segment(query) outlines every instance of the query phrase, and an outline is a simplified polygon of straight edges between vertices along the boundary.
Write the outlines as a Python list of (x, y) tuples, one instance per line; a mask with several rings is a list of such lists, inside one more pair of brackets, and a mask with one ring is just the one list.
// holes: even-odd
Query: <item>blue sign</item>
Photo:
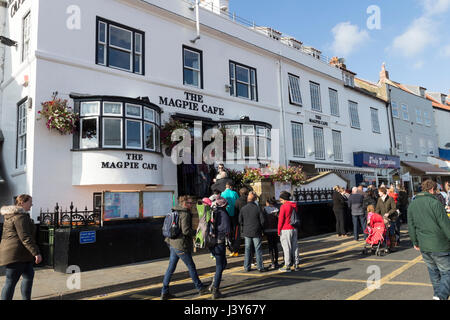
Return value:
[(358, 167), (365, 167), (385, 169), (400, 169), (400, 158), (397, 156), (378, 154), (363, 152), (354, 153), (354, 165)]
[(80, 244), (84, 244), (95, 243), (96, 241), (96, 231), (82, 231), (84, 232), (80, 232)]

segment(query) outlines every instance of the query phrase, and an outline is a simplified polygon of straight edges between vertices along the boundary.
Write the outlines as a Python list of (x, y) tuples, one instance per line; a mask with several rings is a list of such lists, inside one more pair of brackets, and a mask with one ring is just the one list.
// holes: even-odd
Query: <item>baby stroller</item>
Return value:
[(389, 252), (388, 248), (388, 244), (389, 238), (387, 235), (387, 231), (386, 226), (384, 220), (382, 216), (378, 214), (370, 212), (368, 215), (368, 225), (365, 231), (368, 236), (366, 240), (366, 244), (364, 248), (362, 253), (365, 255), (370, 253), (372, 254), (374, 253), (378, 256), (382, 256)]

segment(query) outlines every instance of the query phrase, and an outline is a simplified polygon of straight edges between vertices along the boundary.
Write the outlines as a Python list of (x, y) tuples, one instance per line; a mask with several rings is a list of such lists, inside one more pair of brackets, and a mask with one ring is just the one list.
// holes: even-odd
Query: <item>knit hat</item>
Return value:
[(224, 207), (228, 205), (226, 204), (228, 204), (226, 199), (222, 197), (218, 197), (216, 200), (216, 206), (219, 207)]
[(212, 206), (212, 201), (208, 198), (206, 197), (202, 199), (202, 203), (205, 205)]
[(280, 199), (286, 200), (286, 201), (290, 200), (291, 196), (292, 195), (288, 192), (286, 191), (282, 191), (284, 192), (281, 192), (280, 197)]

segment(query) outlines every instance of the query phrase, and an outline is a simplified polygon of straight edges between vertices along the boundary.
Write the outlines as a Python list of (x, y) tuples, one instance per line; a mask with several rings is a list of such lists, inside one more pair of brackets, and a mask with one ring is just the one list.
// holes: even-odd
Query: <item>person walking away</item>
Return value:
[(344, 212), (345, 208), (345, 201), (341, 193), (340, 192), (340, 187), (336, 185), (333, 189), (333, 211), (335, 215), (336, 219), (336, 232), (338, 237), (341, 237), (345, 235), (345, 216)]
[(369, 205), (373, 205), (375, 209), (377, 203), (377, 199), (375, 191), (373, 188), (368, 188), (364, 195), (363, 202), (363, 212), (367, 212), (367, 209)]
[(408, 228), (410, 237), (415, 249), (421, 252), (423, 259), (427, 266), (434, 293), (433, 300), (448, 300), (450, 293), (450, 221), (443, 206), (433, 195), (436, 188), (436, 183), (431, 180), (427, 180), (422, 183), (422, 192), (416, 195), (416, 199), (410, 203), (408, 210)]
[(256, 205), (255, 201), (257, 197), (256, 193), (252, 191), (248, 196), (247, 204), (241, 209), (239, 217), (239, 223), (241, 227), (242, 233), (245, 238), (245, 247), (244, 270), (247, 272), (251, 271), (251, 263), (252, 259), (251, 244), (253, 243), (255, 250), (256, 259), (257, 263), (257, 267), (260, 272), (265, 272), (266, 270), (263, 265), (262, 250), (262, 232), (265, 219), (261, 209)]
[(271, 258), (271, 264), (269, 268), (278, 269), (279, 267), (278, 261), (279, 255), (278, 248), (279, 238), (277, 233), (279, 209), (276, 207), (277, 203), (275, 198), (266, 200), (266, 205), (263, 210), (265, 215), (264, 235), (266, 235), (268, 243), (269, 251)]
[(213, 299), (218, 299), (223, 297), (222, 293), (219, 290), (223, 272), (227, 266), (226, 251), (226, 240), (229, 236), (230, 232), (230, 219), (228, 214), (226, 210), (227, 202), (224, 198), (220, 197), (216, 199), (216, 207), (213, 212), (213, 218), (215, 222), (216, 237), (217, 241), (214, 246), (209, 248), (211, 254), (215, 257), (216, 265), (216, 270), (213, 282), (209, 288)]
[(389, 241), (389, 248), (392, 252), (395, 246), (396, 242), (395, 237), (395, 224), (391, 221), (392, 217), (396, 214), (396, 210), (397, 210), (395, 202), (387, 193), (387, 189), (384, 187), (379, 187), (379, 196), (375, 211), (377, 213), (381, 215), (384, 219), (386, 225), (388, 229)]
[(365, 212), (363, 210), (363, 201), (364, 197), (363, 194), (359, 193), (357, 187), (352, 188), (352, 194), (349, 196), (348, 203), (351, 212), (353, 224), (353, 233), (355, 241), (359, 241), (359, 224), (363, 235), (366, 240), (366, 236), (364, 233), (366, 222)]
[(406, 224), (407, 223), (407, 219), (408, 199), (408, 194), (404, 186), (400, 184), (398, 195), (399, 193), (398, 201), (397, 205), (400, 211), (400, 223), (402, 223)]
[(0, 211), (4, 218), (2, 238), (0, 245), (0, 266), (6, 266), (5, 270), (6, 280), (1, 295), (1, 300), (12, 300), (17, 282), (22, 276), (21, 291), (23, 300), (31, 300), (31, 296), (34, 277), (33, 261), (38, 264), (43, 260), (35, 240), (35, 227), (34, 222), (30, 217), (28, 213), (32, 206), (32, 197), (23, 193), (16, 198), (14, 206), (3, 206)]
[(232, 243), (231, 252), (230, 257), (238, 257), (239, 255), (239, 250), (241, 242), (241, 230), (239, 222), (239, 217), (241, 209), (247, 204), (247, 200), (249, 191), (246, 187), (244, 187), (239, 190), (239, 195), (240, 195), (239, 199), (236, 200), (235, 205), (235, 211), (234, 215), (237, 222), (235, 226), (232, 226), (232, 233), (231, 238), (235, 240)]
[(197, 231), (192, 229), (192, 218), (191, 209), (194, 203), (193, 199), (189, 196), (181, 196), (179, 199), (179, 205), (173, 208), (173, 210), (178, 212), (179, 219), (178, 223), (181, 231), (178, 237), (174, 239), (166, 238), (165, 241), (169, 247), (170, 252), (169, 265), (166, 271), (163, 281), (163, 285), (161, 293), (161, 300), (166, 300), (176, 298), (174, 295), (169, 292), (169, 286), (171, 278), (176, 269), (177, 264), (180, 259), (184, 262), (188, 270), (192, 280), (200, 296), (208, 293), (208, 288), (205, 288), (198, 275), (195, 264), (192, 258), (193, 246), (193, 238)]
[[(238, 217), (235, 213), (235, 203), (237, 199), (239, 199), (237, 192), (233, 191), (233, 187), (231, 182), (227, 182), (226, 184), (226, 188), (224, 192), (222, 192), (221, 197), (222, 197), (227, 201), (227, 205), (226, 210), (230, 218), (231, 224), (231, 230), (235, 230), (238, 224)], [(233, 246), (230, 246), (230, 256), (237, 256), (235, 252), (231, 250), (234, 250)], [(231, 236), (230, 240), (232, 244), (236, 241), (234, 232)]]
[[(283, 249), (284, 259), (284, 266), (278, 270), (282, 272), (291, 272), (291, 265), (295, 264), (294, 268), (295, 272), (299, 270), (300, 259), (299, 255), (298, 244), (298, 234), (297, 229), (290, 224), (291, 216), (294, 210), (298, 212), (297, 204), (293, 202), (289, 201), (291, 195), (288, 191), (283, 191), (280, 195), (280, 201), (282, 205), (280, 211), (278, 222), (278, 235), (280, 238), (281, 245)], [(293, 257), (294, 261), (291, 261)]]

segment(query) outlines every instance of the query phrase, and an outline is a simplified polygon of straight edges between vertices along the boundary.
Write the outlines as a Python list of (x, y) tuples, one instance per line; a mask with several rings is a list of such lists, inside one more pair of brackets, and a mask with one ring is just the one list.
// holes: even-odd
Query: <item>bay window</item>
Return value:
[(271, 129), (270, 125), (262, 123), (239, 123), (239, 121), (229, 121), (231, 122), (222, 123), (223, 127), (227, 130), (225, 138), (229, 139), (231, 133), (232, 135), (233, 141), (226, 141), (226, 160), (248, 160), (252, 159), (263, 160), (270, 160), (271, 156)]
[(103, 149), (126, 149), (159, 152), (161, 151), (160, 142), (160, 115), (161, 111), (159, 107), (144, 99), (132, 99), (117, 97), (106, 97), (102, 96), (94, 97), (89, 97), (71, 96), (75, 101), (75, 112), (79, 112), (80, 116), (79, 129), (74, 135), (74, 150)]

